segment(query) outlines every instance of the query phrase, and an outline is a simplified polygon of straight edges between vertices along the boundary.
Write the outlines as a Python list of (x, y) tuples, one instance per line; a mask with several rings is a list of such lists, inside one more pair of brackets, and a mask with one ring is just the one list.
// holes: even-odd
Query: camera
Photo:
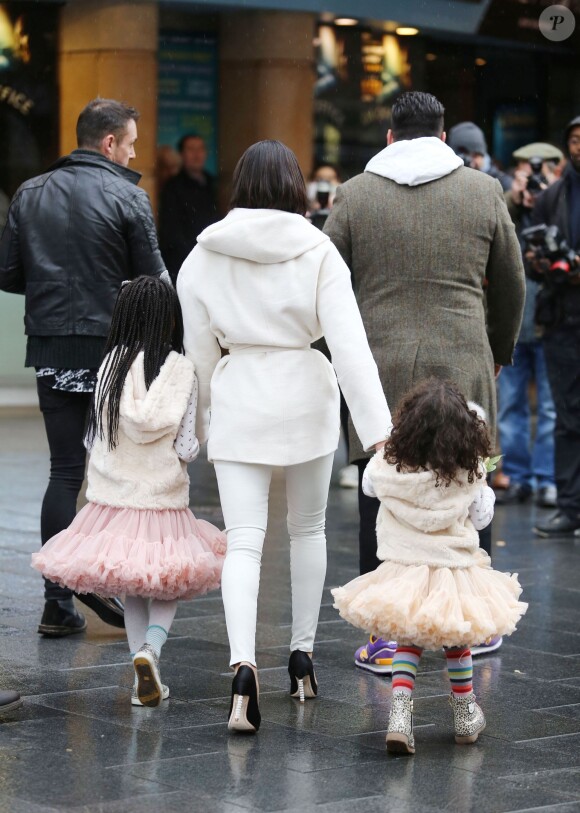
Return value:
[(329, 182), (322, 180), (316, 181), (316, 198), (321, 210), (328, 210), (329, 206), (330, 195), (332, 190), (332, 186)]
[(532, 193), (538, 193), (547, 187), (548, 183), (547, 178), (542, 173), (543, 158), (538, 157), (532, 157), (529, 161), (532, 171), (532, 172), (528, 178), (527, 185), (527, 190)]
[(462, 160), (465, 167), (471, 168), (472, 160), (471, 154), (461, 147), (455, 150), (457, 156)]
[(556, 225), (547, 226), (545, 223), (522, 230), (521, 235), (527, 247), (533, 250), (536, 259), (546, 259), (550, 261), (550, 267), (547, 275), (557, 282), (561, 282), (580, 275), (580, 268), (577, 263), (576, 252), (569, 246)]

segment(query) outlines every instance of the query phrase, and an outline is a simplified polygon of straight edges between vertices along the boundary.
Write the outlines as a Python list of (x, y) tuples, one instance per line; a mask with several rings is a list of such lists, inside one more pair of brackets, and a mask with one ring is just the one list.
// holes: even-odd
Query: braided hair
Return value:
[[(89, 420), (87, 436), (91, 443), (96, 436), (103, 440), (106, 434), (109, 450), (114, 449), (118, 442), (118, 437), (121, 395), (127, 375), (138, 354), (143, 350), (145, 385), (149, 390), (171, 349), (183, 354), (183, 323), (180, 305), (174, 287), (154, 277), (141, 276), (123, 285), (120, 290), (113, 312), (111, 326), (104, 352), (105, 362), (93, 400)], [(106, 421), (102, 420), (106, 409)]]

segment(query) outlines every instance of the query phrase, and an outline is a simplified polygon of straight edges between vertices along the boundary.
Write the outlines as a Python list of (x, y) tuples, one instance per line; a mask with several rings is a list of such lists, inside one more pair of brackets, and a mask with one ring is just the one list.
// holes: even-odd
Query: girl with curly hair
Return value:
[(339, 614), (354, 625), (374, 635), (400, 642), (393, 660), (392, 683), (392, 703), (387, 736), (387, 751), (411, 754), (415, 751), (412, 722), (412, 695), (418, 666), (423, 649), (445, 649), (457, 743), (474, 743), (485, 726), (485, 718), (473, 695), (471, 646), (496, 635), (510, 635), (528, 606), (518, 600), (522, 590), (516, 576), (492, 570), (489, 555), (479, 548), (477, 530), (486, 527), (493, 515), (494, 493), (486, 484), (486, 468), (483, 461), (489, 454), (490, 443), (485, 423), (452, 383), (431, 378), (418, 385), (404, 398), (394, 417), (392, 435), (367, 466), (363, 482), (365, 493), (381, 501), (377, 522), (378, 557), (383, 563), (376, 569), (332, 591)]

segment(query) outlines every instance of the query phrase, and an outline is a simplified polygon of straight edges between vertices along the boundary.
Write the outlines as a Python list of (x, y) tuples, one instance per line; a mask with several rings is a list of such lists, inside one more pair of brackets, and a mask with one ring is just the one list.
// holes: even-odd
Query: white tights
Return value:
[[(214, 462), (227, 536), (227, 551), (222, 577), (222, 593), (231, 652), (231, 665), (244, 661), (256, 665), (255, 652), (256, 622), (261, 560), (268, 515), (268, 499), (273, 467), (268, 465), (221, 461)], [(285, 467), (288, 510), (287, 522), (290, 538), (293, 628), (290, 649), (312, 652), (319, 613), (326, 571), (325, 515), (334, 453), (301, 464)]]
[(161, 627), (168, 633), (173, 622), (177, 607), (177, 600), (168, 601), (147, 599), (139, 596), (125, 596), (125, 625), (130, 651), (133, 655), (145, 642), (148, 627), (153, 625)]

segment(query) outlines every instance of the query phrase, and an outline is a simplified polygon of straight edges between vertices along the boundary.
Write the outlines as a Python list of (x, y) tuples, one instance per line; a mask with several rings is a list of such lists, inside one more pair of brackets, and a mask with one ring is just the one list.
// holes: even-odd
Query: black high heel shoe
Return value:
[(289, 661), (288, 670), (291, 681), (291, 686), (290, 693), (292, 697), (298, 697), (300, 702), (304, 702), (306, 698), (312, 698), (316, 697), (318, 690), (312, 659), (306, 652), (296, 650), (291, 653)]
[(256, 733), (260, 727), (261, 719), (258, 703), (258, 692), (256, 676), (252, 668), (242, 664), (235, 675), (232, 684), (232, 696), (229, 715), (228, 729), (241, 732)]

